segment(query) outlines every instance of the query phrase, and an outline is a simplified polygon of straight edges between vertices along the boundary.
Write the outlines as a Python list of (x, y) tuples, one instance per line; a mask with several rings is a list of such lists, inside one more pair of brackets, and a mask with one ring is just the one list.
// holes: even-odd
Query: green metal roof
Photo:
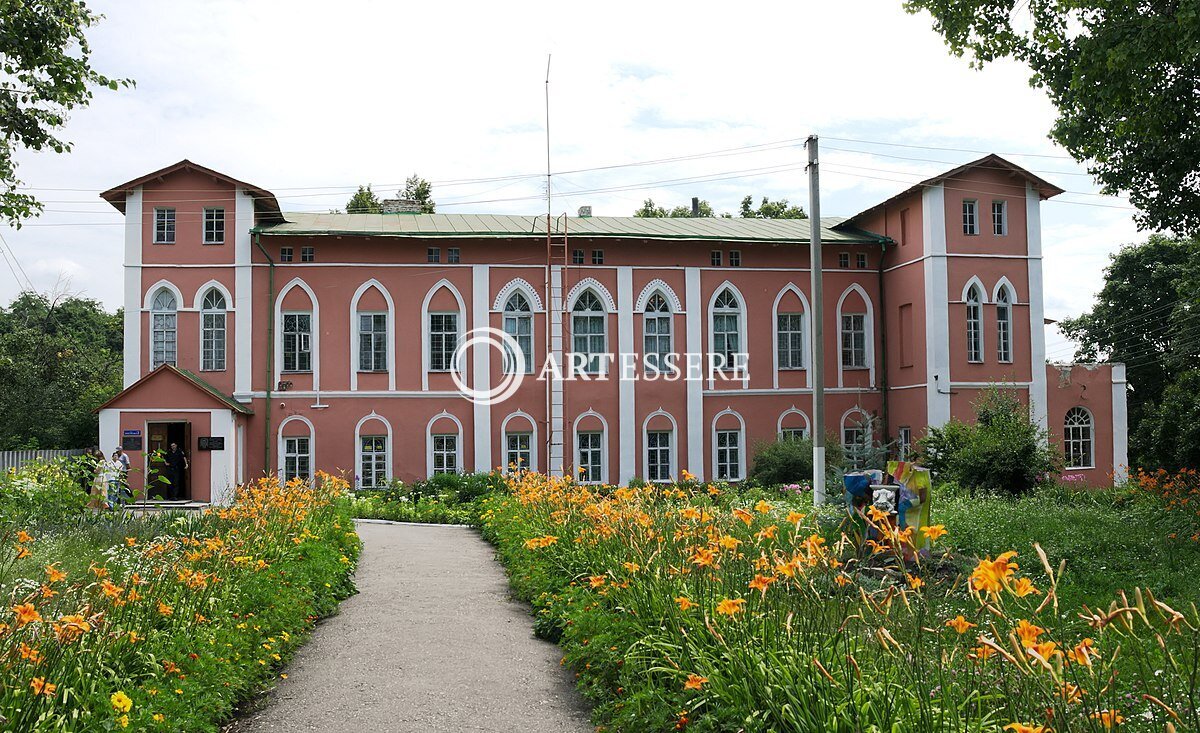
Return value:
[[(285, 223), (255, 227), (254, 232), (275, 235), (322, 235), (424, 237), (467, 237), (509, 238), (545, 236), (546, 216), (470, 214), (356, 214), (284, 213)], [(653, 218), (596, 216), (592, 217), (556, 217), (551, 221), (554, 234), (566, 233), (570, 236), (676, 240), (700, 240), (807, 243), (810, 235), (810, 220), (731, 218)], [(822, 241), (831, 244), (867, 243), (876, 244), (886, 240), (881, 236), (851, 228), (837, 227), (846, 220), (842, 217), (822, 218)]]

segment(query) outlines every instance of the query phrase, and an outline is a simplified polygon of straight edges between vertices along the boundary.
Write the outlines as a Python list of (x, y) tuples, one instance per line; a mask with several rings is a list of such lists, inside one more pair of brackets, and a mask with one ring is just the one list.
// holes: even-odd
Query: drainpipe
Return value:
[(267, 317), (268, 350), (265, 373), (265, 390), (266, 396), (264, 422), (264, 473), (270, 472), (271, 463), (271, 408), (273, 393), (273, 386), (272, 381), (274, 365), (274, 313), (275, 281), (275, 262), (261, 244), (259, 232), (255, 232), (252, 237), (255, 246), (269, 262), (269, 278), (267, 306), (268, 318)]
[(881, 405), (881, 415), (883, 434), (885, 444), (890, 441), (889, 404), (888, 385), (888, 346), (886, 320), (886, 289), (884, 283), (884, 260), (887, 246), (886, 241), (880, 243), (880, 259), (878, 271), (878, 281), (880, 312), (879, 324), (881, 353), (880, 358), (880, 386), (882, 398)]

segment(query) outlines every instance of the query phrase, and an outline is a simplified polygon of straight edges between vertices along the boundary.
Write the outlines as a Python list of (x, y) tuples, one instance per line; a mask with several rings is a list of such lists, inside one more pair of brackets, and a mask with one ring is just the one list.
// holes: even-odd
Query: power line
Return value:
[[(20, 261), (12, 247), (7, 242), (4, 238), (2, 233), (0, 233), (0, 244), (4, 250), (8, 250), (5, 256), (7, 263), (10, 256), (12, 261), (9, 265), (10, 271), (14, 264), (24, 278), (26, 288), (30, 291), (34, 291), (35, 289), (31, 280), (28, 276)], [(18, 285), (21, 286), (20, 278), (18, 278)], [(14, 277), (16, 277), (16, 272), (14, 271)]]
[(998, 153), (991, 151), (943, 146), (930, 146), (851, 138), (823, 136), (823, 140), (831, 140), (864, 144), (903, 148), (984, 154), (993, 154), (1014, 157), (1029, 157), (1053, 159), (1067, 159), (1074, 160), (1073, 156), (1065, 155), (1014, 152)]
[[(826, 149), (877, 157), (918, 162), (937, 163), (943, 165), (958, 166), (963, 164), (957, 162), (938, 159), (922, 158), (890, 154), (873, 151), (853, 149), (826, 145)], [(1027, 168), (1028, 172), (1052, 175), (1067, 175), (1094, 178), (1090, 173), (1075, 171), (1046, 170)], [(1002, 171), (1011, 171), (1008, 167), (996, 165), (981, 164), (974, 166), (983, 169)]]

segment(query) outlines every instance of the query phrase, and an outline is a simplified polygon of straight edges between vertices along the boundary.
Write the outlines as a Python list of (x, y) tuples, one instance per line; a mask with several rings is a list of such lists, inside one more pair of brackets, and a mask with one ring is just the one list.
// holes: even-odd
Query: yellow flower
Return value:
[(920, 531), (932, 542), (936, 542), (941, 537), (948, 533), (943, 524), (938, 524), (936, 525), (920, 527)]
[(1084, 638), (1079, 644), (1067, 653), (1067, 658), (1071, 661), (1089, 667), (1091, 666), (1091, 658), (1099, 655), (1094, 649), (1094, 641), (1090, 638)]
[(688, 675), (688, 677), (684, 684), (684, 688), (690, 690), (700, 690), (709, 681), (708, 678), (697, 675), (693, 673)]
[(133, 704), (131, 699), (122, 691), (117, 691), (111, 695), (110, 702), (114, 710), (119, 713), (128, 713), (131, 709)]
[(918, 589), (924, 586), (925, 584), (924, 580), (921, 577), (912, 575), (906, 575), (907, 581), (911, 588)]
[(604, 585), (605, 581), (605, 576), (590, 576), (589, 579), (590, 587), (595, 588), (599, 587)]
[(724, 549), (735, 550), (742, 541), (730, 535), (725, 535), (718, 540), (718, 544)]
[(1097, 720), (1103, 725), (1106, 730), (1114, 727), (1123, 723), (1124, 719), (1117, 711), (1106, 710), (1090, 714), (1090, 718)]
[(1018, 578), (1011, 586), (1010, 590), (1012, 594), (1018, 597), (1024, 597), (1031, 594), (1040, 594), (1040, 590), (1033, 586), (1032, 582), (1027, 578)]
[(44, 677), (35, 677), (30, 681), (30, 686), (35, 695), (43, 695), (49, 697), (54, 695), (57, 688), (56, 684), (46, 682)]
[(754, 506), (755, 510), (761, 513), (769, 513), (773, 509), (772, 505), (764, 500), (760, 499)]
[(55, 567), (56, 563), (45, 566), (45, 570), (48, 582), (55, 583), (63, 580), (67, 577), (67, 573), (61, 571)]
[(775, 582), (775, 579), (770, 577), (764, 576), (757, 573), (753, 580), (748, 584), (750, 588), (761, 592), (764, 596), (767, 589), (771, 584)]
[(20, 530), (17, 535), (17, 543), (28, 543), (33, 541), (34, 537), (29, 534), (24, 530)]
[(724, 599), (717, 604), (716, 609), (717, 613), (731, 617), (743, 611), (744, 611), (745, 599)]
[(679, 596), (673, 600), (678, 604), (681, 611), (686, 611), (695, 606), (698, 605), (685, 596)]
[(960, 613), (956, 618), (946, 621), (945, 626), (952, 628), (960, 635), (966, 633), (968, 629), (976, 627), (976, 624), (968, 621)]
[(1045, 630), (1038, 626), (1031, 624), (1026, 619), (1021, 619), (1016, 627), (1015, 632), (1024, 647), (1031, 647), (1038, 643), (1038, 639)]
[(159, 600), (157, 607), (158, 612), (163, 616), (171, 616), (174, 611), (173, 607)]
[(1011, 550), (1000, 555), (993, 561), (990, 556), (979, 562), (970, 577), (971, 588), (994, 595), (998, 594), (1003, 585), (1012, 577), (1018, 565), (1010, 560), (1018, 554)]
[(786, 522), (797, 525), (806, 518), (805, 514), (794, 511), (790, 511), (786, 517)]
[(753, 522), (753, 515), (749, 512), (743, 509), (738, 508), (733, 510), (733, 515), (748, 526)]
[(30, 603), (20, 604), (11, 608), (16, 616), (16, 620), (18, 627), (22, 627), (30, 623), (42, 621), (42, 617), (35, 607)]
[(161, 713), (155, 713), (152, 717), (153, 721), (160, 723), (165, 721), (165, 716)]
[(633, 573), (638, 572), (641, 568), (637, 563), (631, 562), (624, 562), (623, 566), (628, 572)]
[(1004, 730), (1016, 733), (1049, 733), (1050, 729), (1045, 726), (1019, 723), (1015, 722), (1005, 726)]

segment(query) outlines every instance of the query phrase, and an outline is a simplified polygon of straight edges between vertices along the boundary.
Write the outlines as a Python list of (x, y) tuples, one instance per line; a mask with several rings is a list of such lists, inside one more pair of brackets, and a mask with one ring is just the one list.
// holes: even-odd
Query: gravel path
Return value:
[(228, 728), (229, 733), (253, 733), (310, 731), (360, 733), (420, 731), (591, 731), (588, 708), (574, 689), (570, 673), (560, 666), (557, 647), (532, 637), (529, 609), (509, 598), (506, 578), (489, 545), (472, 530), (454, 526), (357, 524), (365, 546), (357, 574), (359, 594), (342, 603), (339, 614), (323, 622), (285, 670), (289, 677), (255, 703), (251, 712)]

